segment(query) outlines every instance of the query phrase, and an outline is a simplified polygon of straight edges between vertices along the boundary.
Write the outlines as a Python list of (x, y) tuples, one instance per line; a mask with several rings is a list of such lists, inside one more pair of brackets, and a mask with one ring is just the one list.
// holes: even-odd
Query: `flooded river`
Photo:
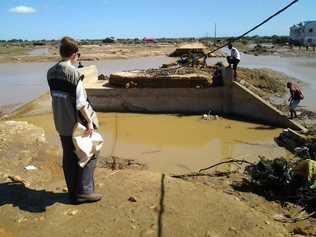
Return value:
[[(0, 91), (0, 107), (5, 105), (23, 103), (27, 102), (48, 91), (46, 79), (46, 73), (49, 67), (53, 66), (53, 63), (31, 63), (15, 64), (11, 63), (9, 64), (0, 64), (0, 80), (1, 84)], [(267, 68), (282, 72), (294, 78), (301, 80), (308, 85), (304, 88), (305, 98), (302, 105), (316, 112), (316, 82), (315, 78), (316, 72), (316, 58), (294, 58), (296, 57), (287, 58), (276, 56), (262, 56), (242, 55), (240, 66), (252, 68)], [(160, 56), (162, 57), (151, 57), (131, 59), (108, 60), (92, 62), (85, 62), (84, 65), (96, 64), (98, 69), (99, 73), (109, 74), (116, 71), (139, 69), (154, 68), (160, 67), (162, 63), (166, 63), (175, 60), (171, 58)], [(214, 58), (209, 59), (209, 63), (215, 63), (218, 61), (224, 61), (224, 58)], [(36, 53), (46, 53), (41, 51)]]
[[(22, 104), (36, 98), (40, 95), (48, 91), (48, 87), (46, 79), (47, 70), (55, 63), (30, 63), (16, 64), (10, 63), (8, 64), (0, 64), (0, 81), (1, 85), (0, 90), (0, 107), (6, 105), (12, 105), (22, 103)], [(109, 74), (117, 71), (137, 69), (157, 68), (166, 62), (169, 62), (173, 59), (165, 57), (147, 57), (145, 58), (141, 58), (124, 60), (108, 60), (93, 62), (84, 62), (84, 65), (89, 65), (93, 64), (97, 65), (99, 73)]]
[[(131, 159), (145, 164), (149, 170), (157, 172), (176, 173), (183, 173), (197, 171), (210, 165), (226, 159), (236, 158), (237, 159), (246, 159), (250, 161), (257, 161), (259, 155), (274, 158), (282, 156), (287, 156), (288, 152), (276, 144), (273, 139), (281, 133), (282, 129), (274, 128), (258, 124), (225, 119), (213, 120), (204, 120), (199, 116), (185, 116), (181, 117), (173, 115), (154, 115), (119, 113), (98, 113), (101, 127), (100, 131), (104, 139), (104, 145), (102, 149), (101, 155), (105, 157), (110, 157), (114, 156), (123, 159)], [(43, 114), (34, 116), (26, 116), (18, 119), (29, 122), (43, 128), (50, 144), (55, 144), (56, 149), (60, 149), (59, 138), (54, 128), (52, 114)]]
[[(125, 159), (132, 159), (146, 164), (150, 170), (159, 172), (178, 173), (188, 172), (197, 170), (224, 159), (237, 158), (256, 160), (260, 154), (272, 158), (287, 155), (286, 151), (275, 144), (274, 139), (282, 130), (257, 124), (225, 119), (207, 121), (198, 116), (152, 115), (120, 113), (98, 113), (101, 124), (101, 130), (105, 143), (101, 154), (106, 157), (116, 156)], [(46, 79), (46, 71), (54, 63), (32, 63), (30, 64), (0, 64), (1, 80), (0, 104), (4, 104), (23, 103), (37, 97), (48, 90)], [(242, 66), (269, 68), (285, 72), (293, 76), (297, 76), (302, 73), (301, 79), (310, 85), (311, 90), (315, 90), (315, 85), (312, 76), (314, 69), (313, 59), (308, 59), (304, 61), (298, 61), (301, 59), (280, 59), (265, 57), (243, 56)], [(163, 63), (173, 60), (166, 57), (153, 57), (124, 60), (112, 60), (93, 62), (85, 62), (84, 65), (96, 64), (100, 73), (108, 74), (115, 71), (158, 67)], [(20, 120), (25, 120), (44, 128), (49, 141), (60, 149), (59, 140), (53, 125), (52, 115), (44, 113), (32, 116), (22, 116)], [(308, 106), (313, 107), (313, 103), (307, 98), (303, 103), (309, 103)], [(46, 110), (42, 108), (33, 108), (37, 111)], [(287, 65), (285, 60), (290, 60)], [(48, 102), (45, 107), (49, 106)]]
[(29, 55), (36, 56), (42, 56), (49, 55), (49, 48), (45, 48), (46, 47), (42, 48), (38, 48), (32, 49), (29, 53)]

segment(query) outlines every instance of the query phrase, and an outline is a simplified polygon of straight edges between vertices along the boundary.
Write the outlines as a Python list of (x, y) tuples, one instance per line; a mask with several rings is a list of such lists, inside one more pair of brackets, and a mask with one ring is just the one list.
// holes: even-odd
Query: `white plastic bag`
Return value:
[(86, 127), (84, 126), (80, 123), (76, 123), (75, 127), (74, 127), (72, 139), (75, 147), (75, 152), (79, 160), (78, 162), (79, 166), (83, 168), (89, 161), (93, 156), (95, 154), (101, 150), (103, 143), (103, 139), (100, 133), (93, 131), (91, 136), (87, 135), (85, 135)]

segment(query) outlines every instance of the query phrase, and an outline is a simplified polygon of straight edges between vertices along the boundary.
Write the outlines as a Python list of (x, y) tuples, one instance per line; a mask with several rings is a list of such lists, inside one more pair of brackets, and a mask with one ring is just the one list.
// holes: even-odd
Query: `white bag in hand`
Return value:
[(101, 150), (103, 143), (103, 139), (99, 132), (93, 131), (91, 136), (87, 135), (85, 135), (86, 127), (84, 126), (80, 123), (76, 123), (75, 127), (74, 127), (72, 139), (75, 147), (75, 153), (77, 156), (79, 160), (78, 162), (79, 166), (83, 168), (89, 161), (93, 156), (95, 154)]

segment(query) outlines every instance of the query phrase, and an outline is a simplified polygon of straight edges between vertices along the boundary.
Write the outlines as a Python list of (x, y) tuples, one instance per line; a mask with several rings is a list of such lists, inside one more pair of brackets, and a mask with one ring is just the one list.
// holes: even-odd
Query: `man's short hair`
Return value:
[(66, 36), (61, 39), (60, 45), (60, 49), (59, 49), (61, 57), (66, 58), (70, 57), (73, 54), (77, 52), (78, 52), (79, 46), (78, 48), (78, 43), (73, 38), (69, 37)]
[(220, 68), (224, 67), (223, 63), (222, 62), (218, 62), (214, 65)]

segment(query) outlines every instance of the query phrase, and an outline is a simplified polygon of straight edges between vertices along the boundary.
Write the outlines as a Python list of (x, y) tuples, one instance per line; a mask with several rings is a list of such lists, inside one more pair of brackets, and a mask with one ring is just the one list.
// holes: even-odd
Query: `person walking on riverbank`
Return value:
[(94, 202), (99, 201), (103, 196), (94, 192), (94, 173), (96, 166), (97, 154), (82, 168), (78, 165), (78, 158), (75, 153), (74, 142), (73, 144), (72, 135), (79, 113), (82, 115), (87, 122), (86, 129), (87, 135), (91, 135), (94, 129), (91, 116), (90, 118), (87, 108), (88, 106), (87, 96), (81, 80), (81, 76), (74, 64), (78, 61), (79, 51), (78, 43), (73, 39), (69, 37), (64, 37), (61, 41), (60, 48), (59, 48), (61, 59), (60, 61), (48, 70), (47, 77), (52, 99), (52, 104), (55, 127), (60, 136), (63, 152), (63, 167), (64, 175), (67, 186), (70, 199), (72, 203)]
[(229, 65), (228, 67), (232, 67), (230, 66), (233, 65), (234, 74), (234, 78), (236, 81), (237, 77), (237, 67), (240, 61), (240, 54), (238, 50), (234, 47), (233, 47), (232, 43), (229, 43), (228, 45), (228, 49), (230, 49), (231, 56), (227, 56), (227, 61)]
[(287, 84), (287, 88), (288, 88), (290, 92), (290, 96), (288, 100), (289, 101), (289, 105), (290, 117), (292, 120), (295, 116), (296, 119), (297, 117), (296, 109), (301, 100), (305, 98), (304, 97), (303, 94), (301, 90), (297, 84), (292, 82), (288, 82)]

